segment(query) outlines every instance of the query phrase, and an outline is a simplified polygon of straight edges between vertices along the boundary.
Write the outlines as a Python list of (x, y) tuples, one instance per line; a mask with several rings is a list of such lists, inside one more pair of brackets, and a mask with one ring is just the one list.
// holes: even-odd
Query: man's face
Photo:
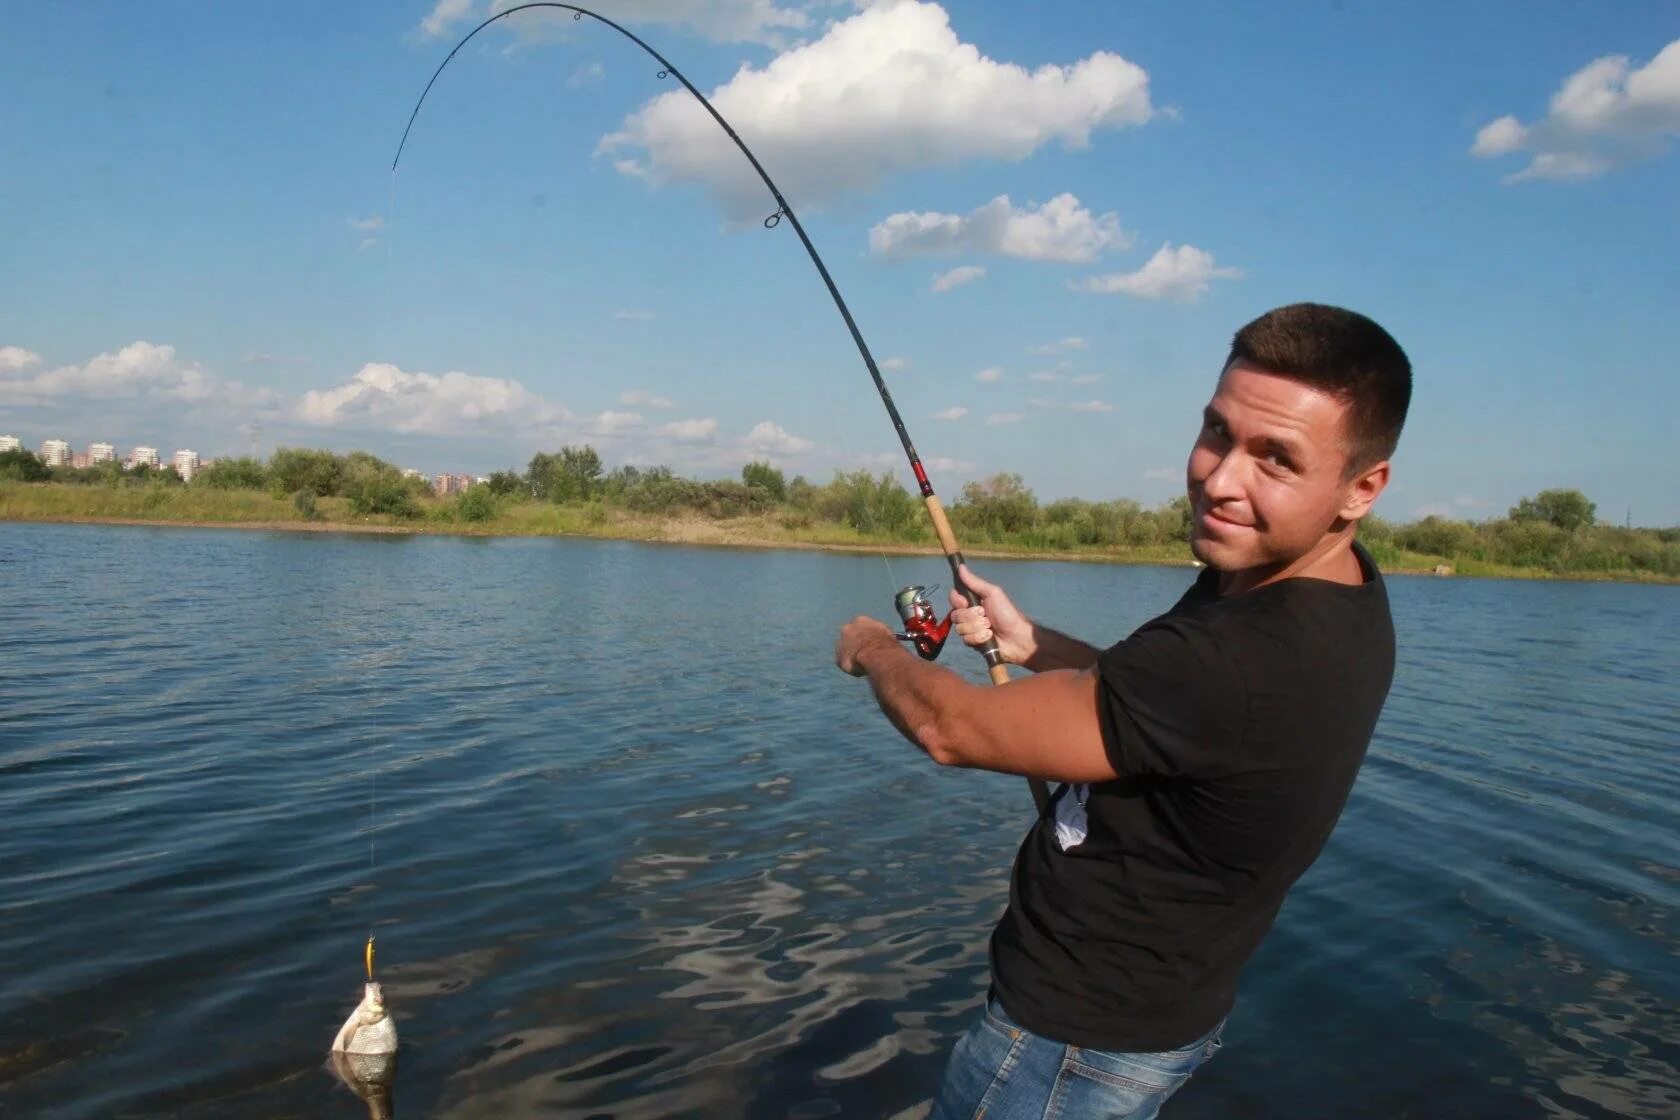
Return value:
[(1187, 468), (1187, 489), (1192, 508), (1191, 548), (1196, 557), (1218, 572), (1233, 572), (1265, 565), (1285, 565), (1308, 553), (1337, 523), (1347, 502), (1350, 482), (1344, 476), (1348, 455), (1345, 427), (1346, 404), (1317, 388), (1237, 362), (1226, 368), (1207, 407)]

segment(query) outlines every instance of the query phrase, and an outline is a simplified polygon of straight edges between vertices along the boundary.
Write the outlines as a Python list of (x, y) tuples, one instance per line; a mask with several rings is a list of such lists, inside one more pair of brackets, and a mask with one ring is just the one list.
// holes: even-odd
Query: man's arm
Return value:
[(1026, 660), (1022, 662), (1023, 667), (1035, 673), (1042, 673), (1061, 670), (1085, 671), (1094, 669), (1100, 652), (1097, 648), (1083, 641), (1035, 622), (1032, 626), (1032, 649)]
[(835, 655), (841, 668), (851, 674), (868, 676), (881, 709), (898, 730), (941, 765), (981, 769), (1066, 782), (1099, 782), (1117, 777), (1105, 749), (1097, 713), (1097, 679), (1094, 671), (1053, 670), (1000, 686), (982, 687), (970, 684), (950, 671), (919, 660), (894, 639), (891, 631), (874, 619), (858, 618), (844, 629)]

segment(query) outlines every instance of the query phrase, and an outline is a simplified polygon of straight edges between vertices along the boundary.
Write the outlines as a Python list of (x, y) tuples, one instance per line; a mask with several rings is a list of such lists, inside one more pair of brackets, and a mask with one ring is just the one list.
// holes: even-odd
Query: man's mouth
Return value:
[(1208, 507), (1200, 511), (1198, 519), (1202, 522), (1205, 527), (1218, 531), (1222, 529), (1247, 528), (1252, 527), (1251, 523), (1239, 520), (1220, 510), (1216, 507)]

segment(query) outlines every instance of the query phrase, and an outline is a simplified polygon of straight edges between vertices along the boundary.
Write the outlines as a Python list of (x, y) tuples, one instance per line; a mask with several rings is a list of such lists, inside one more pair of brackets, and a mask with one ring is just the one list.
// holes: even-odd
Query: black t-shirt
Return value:
[(1099, 656), (1098, 717), (1118, 780), (1063, 789), (1020, 847), (1012, 878), (1009, 907), (991, 938), (994, 989), (1010, 1016), (1036, 1034), (1066, 1043), (1104, 1050), (1162, 1050), (1180, 1048), (1205, 1034), (1232, 1009), (1239, 972), (1274, 921), (1287, 890), (1317, 857), (1339, 816), (1366, 750), (1393, 674), (1394, 634), (1384, 585), (1369, 555), (1355, 545), (1365, 582), (1354, 586), (1313, 579), (1289, 579), (1224, 599), (1217, 595), (1216, 573), (1206, 569), (1177, 605)]

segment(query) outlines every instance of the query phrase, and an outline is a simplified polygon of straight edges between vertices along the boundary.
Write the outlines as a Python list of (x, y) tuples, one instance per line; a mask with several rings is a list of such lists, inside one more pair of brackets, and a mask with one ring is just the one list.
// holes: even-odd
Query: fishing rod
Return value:
[[(491, 24), (520, 12), (535, 9), (557, 9), (571, 12), (574, 22), (588, 17), (623, 35), (659, 63), (658, 79), (673, 77), (692, 94), (747, 159), (773, 197), (777, 209), (762, 224), (772, 230), (785, 218), (795, 231), (821, 277), (855, 343), (896, 432), (919, 487), (925, 507), (952, 574), (953, 585), (972, 607), (979, 599), (959, 574), (965, 558), (876, 362), (834, 280), (793, 209), (756, 156), (709, 100), (679, 69), (644, 40), (620, 24), (583, 6), (556, 2), (533, 2), (511, 7), (486, 18), (457, 43), (434, 72), (413, 109), (391, 166), (395, 173), (418, 113), (442, 71), (467, 43)], [(900, 639), (909, 641), (924, 660), (936, 659), (950, 631), (950, 617), (940, 622), (923, 586), (906, 587), (895, 596), (895, 606), (906, 628)], [(994, 637), (980, 647), (993, 685), (1005, 684), (1010, 678)], [(1042, 813), (1048, 802), (1048, 789), (1043, 779), (1027, 778), (1036, 808)]]

